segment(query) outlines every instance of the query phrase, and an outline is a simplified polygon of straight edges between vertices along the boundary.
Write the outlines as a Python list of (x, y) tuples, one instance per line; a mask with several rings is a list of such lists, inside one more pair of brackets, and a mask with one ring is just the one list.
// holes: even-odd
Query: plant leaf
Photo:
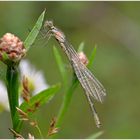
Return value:
[(81, 42), (78, 48), (78, 51), (76, 52), (82, 52), (84, 49), (85, 43), (83, 42)]
[(105, 131), (100, 131), (88, 137), (87, 139), (95, 139), (101, 136), (104, 132)]
[(88, 69), (89, 68), (91, 68), (92, 67), (95, 56), (97, 48), (97, 46), (96, 44), (93, 50), (89, 59)]
[(35, 25), (29, 34), (24, 42), (25, 48), (28, 50), (34, 42), (42, 26), (43, 18), (44, 20), (45, 11), (46, 10), (44, 10), (38, 19)]
[(62, 60), (62, 58), (57, 48), (54, 46), (53, 49), (54, 54), (56, 59), (57, 65), (58, 63), (59, 70), (61, 74), (64, 85), (64, 88), (67, 84), (67, 72), (65, 66), (65, 64)]
[(29, 112), (26, 111), (29, 109), (33, 109), (38, 102), (39, 107), (41, 105), (42, 105), (47, 102), (51, 99), (52, 99), (52, 98), (57, 92), (60, 88), (60, 84), (56, 84), (58, 85), (54, 85), (45, 90), (42, 91), (36, 95), (31, 98), (29, 102), (23, 102), (20, 107), (21, 110), (29, 114), (33, 114)]
[(64, 98), (60, 109), (57, 117), (57, 121), (56, 126), (59, 127), (60, 127), (61, 124), (67, 111), (71, 101), (73, 94), (79, 83), (79, 82), (75, 74), (73, 72), (73, 76), (71, 84), (67, 90), (64, 96)]

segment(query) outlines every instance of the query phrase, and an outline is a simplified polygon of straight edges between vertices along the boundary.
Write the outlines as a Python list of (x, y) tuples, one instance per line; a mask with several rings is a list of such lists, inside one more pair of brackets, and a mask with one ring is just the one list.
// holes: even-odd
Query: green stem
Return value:
[(73, 77), (72, 82), (70, 87), (67, 91), (64, 97), (63, 103), (62, 104), (58, 115), (57, 120), (56, 126), (59, 127), (60, 126), (63, 119), (68, 109), (72, 96), (76, 87), (77, 87), (78, 83), (79, 83), (75, 74), (73, 74)]
[(7, 76), (6, 74), (7, 82), (7, 88), (9, 101), (11, 116), (13, 128), (14, 131), (18, 132), (16, 128), (19, 122), (19, 118), (16, 108), (17, 107), (19, 106), (18, 100), (19, 96), (18, 92), (19, 86), (19, 78), (18, 65), (17, 65), (13, 63), (12, 65), (11, 63), (11, 65), (7, 67)]
[[(73, 77), (72, 82), (70, 88), (69, 87), (64, 97), (64, 99), (60, 108), (57, 118), (56, 127), (60, 127), (61, 124), (68, 109), (71, 99), (75, 89), (79, 83), (77, 78), (75, 74), (76, 73), (73, 73)], [(51, 139), (55, 137), (57, 134), (57, 133), (49, 138), (51, 138)]]

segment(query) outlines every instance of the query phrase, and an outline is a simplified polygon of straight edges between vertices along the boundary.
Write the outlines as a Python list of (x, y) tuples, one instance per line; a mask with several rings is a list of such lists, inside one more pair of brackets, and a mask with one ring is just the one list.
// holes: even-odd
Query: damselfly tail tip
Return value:
[(94, 114), (94, 117), (97, 128), (100, 128), (101, 127), (101, 123), (97, 114), (98, 113)]

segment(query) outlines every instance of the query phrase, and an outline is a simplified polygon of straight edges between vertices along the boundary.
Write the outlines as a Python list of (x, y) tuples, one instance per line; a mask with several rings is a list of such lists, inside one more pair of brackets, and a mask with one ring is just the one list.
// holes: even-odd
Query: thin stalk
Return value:
[(62, 104), (58, 115), (57, 120), (56, 126), (59, 127), (68, 109), (72, 96), (76, 87), (77, 87), (78, 83), (79, 83), (75, 74), (73, 74), (73, 77), (72, 82), (70, 87), (67, 91), (64, 97), (63, 103)]
[(17, 107), (19, 106), (18, 100), (19, 96), (18, 90), (19, 88), (19, 78), (18, 65), (13, 64), (7, 67), (7, 69), (6, 80), (7, 78), (7, 86), (8, 96), (10, 108), (12, 122), (13, 130), (19, 133), (17, 130), (17, 128), (16, 128), (19, 122), (19, 118), (16, 108)]
[[(73, 74), (73, 78), (71, 84), (71, 85), (68, 89), (65, 95), (64, 94), (64, 99), (60, 108), (57, 118), (56, 127), (58, 127), (59, 128), (61, 124), (68, 109), (72, 96), (74, 92), (74, 91), (79, 83), (79, 82), (74, 72)], [(53, 138), (58, 134), (56, 132), (56, 134), (51, 136), (50, 138), (52, 139)]]

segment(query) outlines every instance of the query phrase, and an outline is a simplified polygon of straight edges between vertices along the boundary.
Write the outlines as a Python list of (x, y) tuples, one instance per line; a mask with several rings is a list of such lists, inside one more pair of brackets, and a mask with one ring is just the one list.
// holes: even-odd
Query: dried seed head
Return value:
[(10, 33), (6, 33), (0, 40), (0, 60), (7, 64), (7, 62), (16, 62), (20, 61), (23, 56), (25, 55), (26, 51), (25, 47), (24, 47), (23, 43), (19, 38), (14, 35)]
[(52, 129), (48, 132), (48, 136), (54, 135), (54, 134), (58, 133), (59, 128), (58, 130), (58, 128), (54, 128)]
[(50, 125), (50, 127), (55, 127), (56, 121), (56, 117), (55, 117), (53, 118), (52, 119)]
[(87, 65), (89, 62), (86, 56), (83, 52), (79, 52), (78, 55), (81, 62), (85, 65)]
[(31, 113), (35, 112), (35, 109), (33, 108), (29, 108), (28, 107), (27, 112), (33, 112)]
[(23, 76), (22, 85), (23, 86), (22, 95), (23, 99), (27, 102), (29, 102), (30, 98), (30, 93), (29, 86), (29, 82), (27, 77)]
[(59, 132), (57, 131), (59, 130), (56, 126), (56, 118), (52, 118), (48, 132), (48, 136), (50, 136)]

